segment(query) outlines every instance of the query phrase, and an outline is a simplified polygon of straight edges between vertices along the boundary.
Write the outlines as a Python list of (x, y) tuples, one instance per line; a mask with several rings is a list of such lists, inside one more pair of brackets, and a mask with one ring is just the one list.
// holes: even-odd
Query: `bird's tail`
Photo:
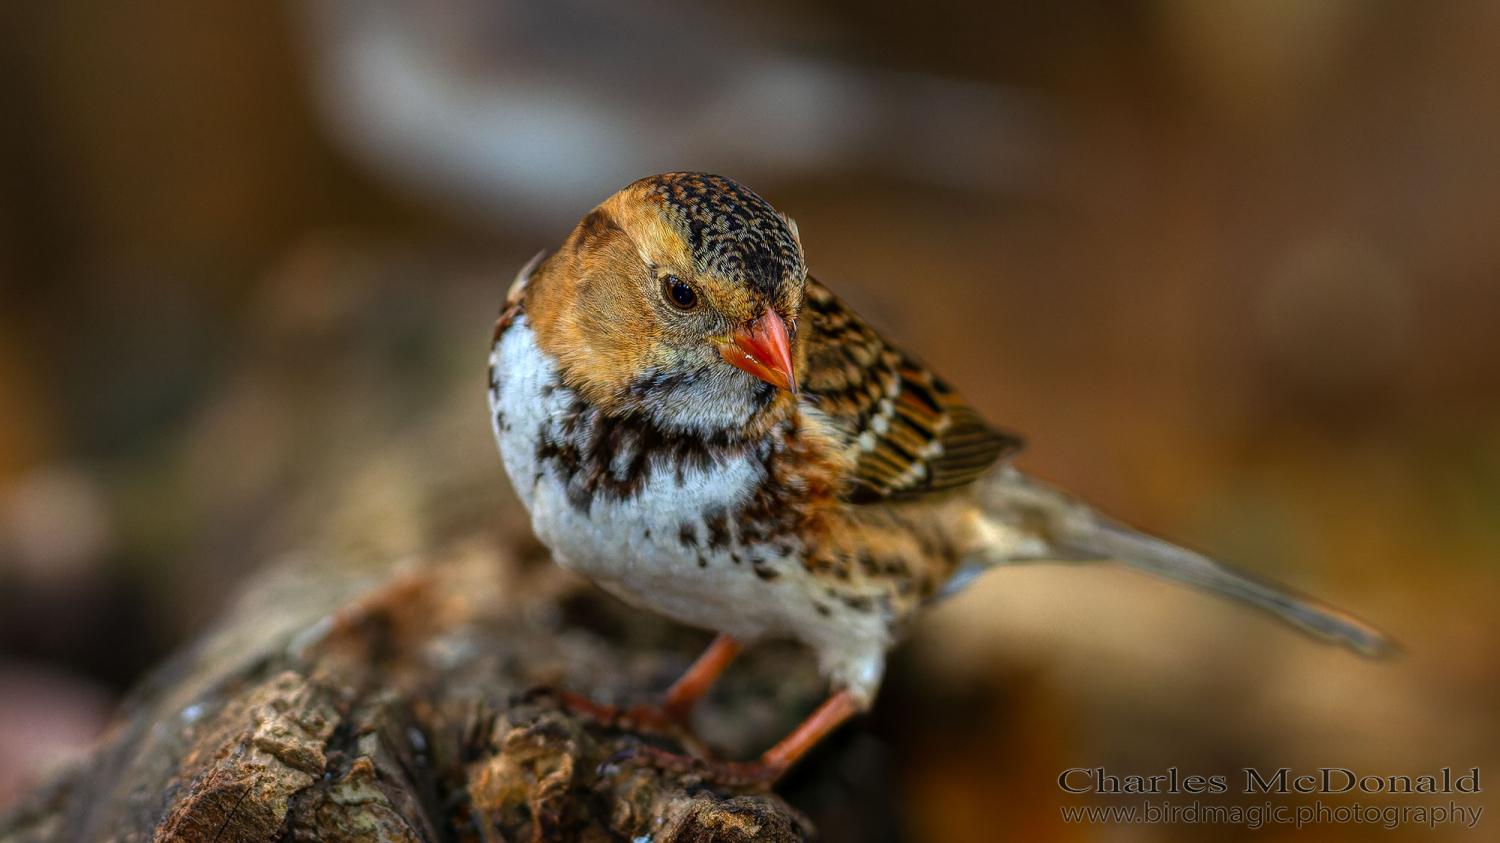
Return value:
[(1304, 631), (1332, 643), (1342, 644), (1366, 656), (1385, 656), (1396, 651), (1394, 643), (1377, 628), (1324, 602), (1298, 593), (1289, 588), (1219, 563), (1198, 553), (1138, 531), (1094, 511), (1088, 505), (1007, 465), (983, 480), (979, 490), (985, 521), (994, 531), (982, 555), (982, 566), (1028, 561), (1117, 561), (1165, 577), (1229, 596), (1266, 611)]

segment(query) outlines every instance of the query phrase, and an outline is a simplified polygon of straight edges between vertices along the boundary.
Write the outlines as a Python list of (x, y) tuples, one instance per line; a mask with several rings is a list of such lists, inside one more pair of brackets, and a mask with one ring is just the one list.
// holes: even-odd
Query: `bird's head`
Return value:
[(772, 407), (789, 405), (796, 391), (800, 349), (796, 327), (805, 294), (806, 268), (795, 224), (746, 187), (724, 177), (693, 173), (672, 173), (641, 179), (615, 194), (586, 216), (559, 250), (538, 268), (527, 288), (526, 309), (539, 345), (557, 360), (565, 382), (595, 405), (616, 413), (644, 413), (668, 428), (715, 430), (748, 423)]

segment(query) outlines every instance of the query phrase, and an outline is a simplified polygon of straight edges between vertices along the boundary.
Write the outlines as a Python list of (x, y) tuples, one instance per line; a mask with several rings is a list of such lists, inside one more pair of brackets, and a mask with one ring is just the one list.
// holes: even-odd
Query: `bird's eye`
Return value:
[(675, 276), (667, 276), (663, 282), (664, 293), (669, 302), (675, 307), (683, 311), (692, 309), (697, 304), (697, 294), (692, 287)]

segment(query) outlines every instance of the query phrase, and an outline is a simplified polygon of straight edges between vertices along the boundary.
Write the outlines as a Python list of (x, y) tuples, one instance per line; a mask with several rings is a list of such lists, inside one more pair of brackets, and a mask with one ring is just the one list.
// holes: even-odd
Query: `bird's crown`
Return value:
[(624, 194), (659, 203), (659, 209), (683, 241), (700, 272), (741, 280), (761, 295), (771, 299), (780, 285), (800, 280), (807, 272), (795, 224), (773, 209), (764, 199), (734, 180), (715, 175), (699, 173), (669, 173), (641, 179), (625, 189)]
[(650, 412), (663, 418), (696, 427), (737, 424), (773, 405), (788, 406), (775, 390), (797, 391), (798, 346), (795, 327), (805, 299), (807, 272), (795, 224), (746, 187), (728, 178), (700, 173), (670, 173), (637, 180), (605, 201), (583, 218), (559, 251), (540, 266), (528, 287), (526, 307), (542, 349), (557, 359), (565, 381), (595, 404), (617, 412)]

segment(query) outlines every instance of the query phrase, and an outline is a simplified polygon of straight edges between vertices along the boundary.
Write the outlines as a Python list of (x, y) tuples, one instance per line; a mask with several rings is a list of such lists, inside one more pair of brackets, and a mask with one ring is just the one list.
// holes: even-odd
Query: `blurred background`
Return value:
[[(814, 273), (960, 387), (991, 420), (1029, 435), (1021, 464), (1132, 521), (1327, 598), (1391, 630), (1407, 654), (1376, 664), (1310, 642), (1252, 612), (1113, 568), (1000, 570), (931, 614), (898, 652), (868, 733), (872, 755), (898, 782), (890, 840), (1355, 840), (1371, 826), (1066, 826), (1058, 806), (1115, 803), (1061, 793), (1056, 776), (1075, 765), (1125, 774), (1225, 774), (1238, 791), (1242, 768), (1343, 766), (1371, 775), (1425, 775), (1445, 766), (1500, 775), (1500, 153), (1500, 4), (1305, 0), (786, 1), (420, 0), (189, 3), (164, 0), (0, 4), (0, 805), (91, 742), (128, 686), (204, 624), (290, 521), (282, 502), (318, 477), (358, 471), (413, 424), (447, 413), (469, 471), (505, 482), (489, 441), (482, 375), (492, 317), (516, 268), (614, 190), (650, 172), (702, 168), (739, 178), (798, 220)], [(1389, 839), (1488, 839), (1499, 816), (1473, 830), (1398, 828)], [(1430, 805), (1417, 797), (1373, 797), (1365, 804)], [(1460, 802), (1500, 810), (1490, 788)]]

